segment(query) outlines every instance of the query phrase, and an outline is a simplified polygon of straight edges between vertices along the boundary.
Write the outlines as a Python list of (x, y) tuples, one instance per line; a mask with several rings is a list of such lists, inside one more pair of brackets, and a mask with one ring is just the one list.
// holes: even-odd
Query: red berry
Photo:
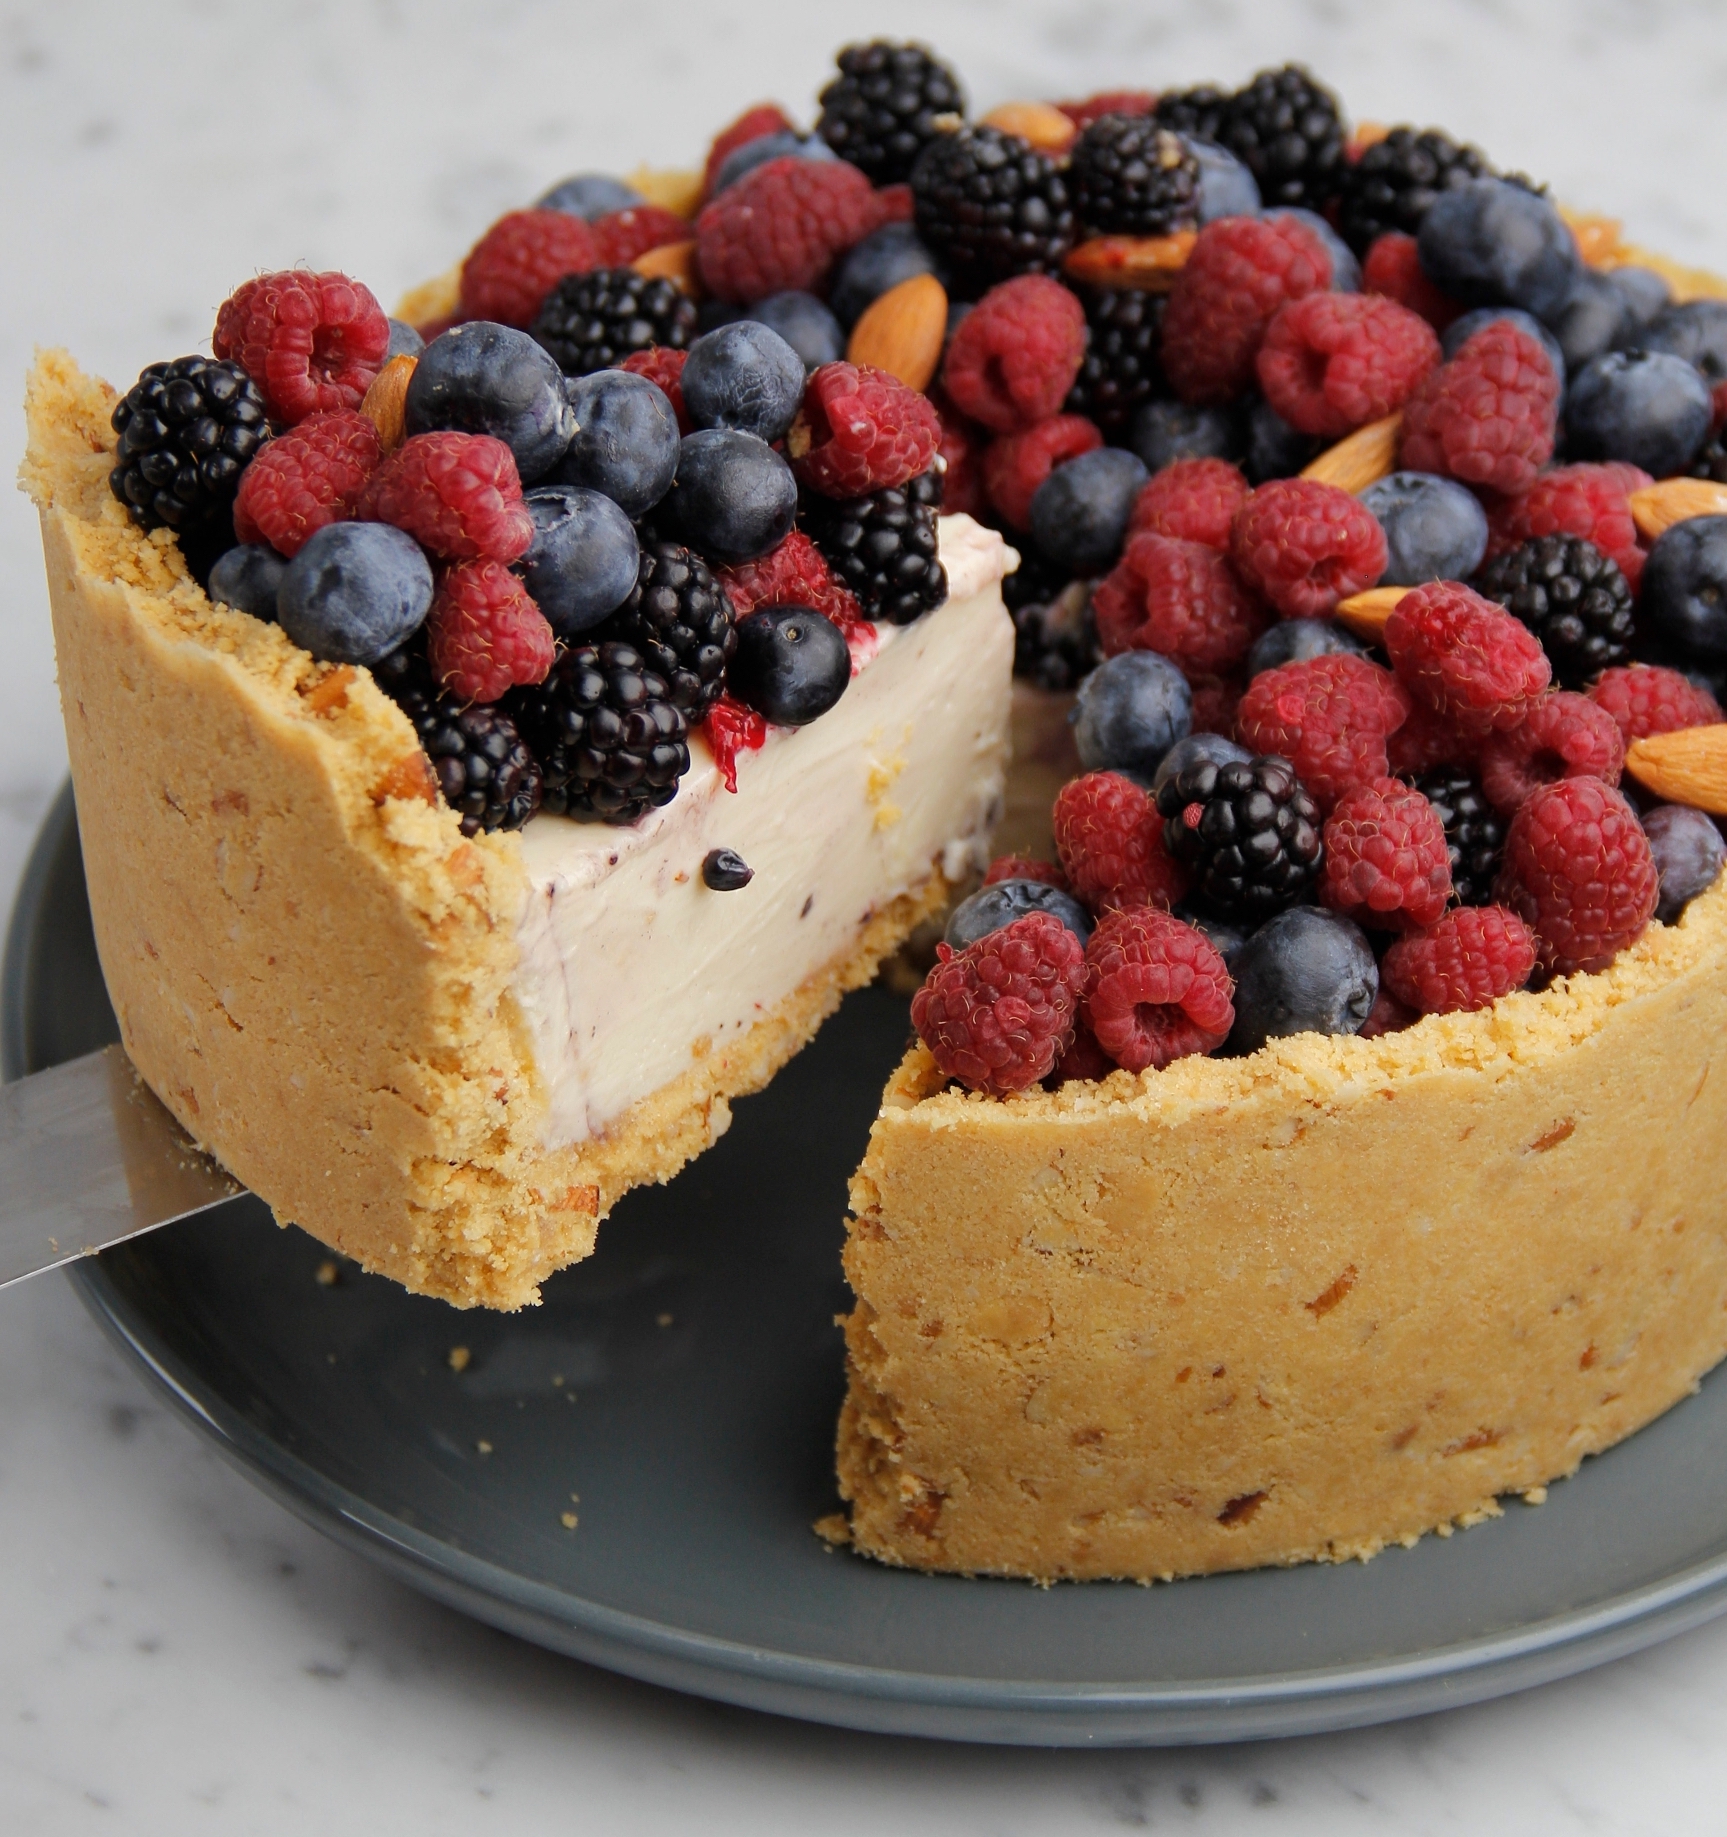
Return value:
[[(851, 589), (834, 575), (818, 547), (803, 531), (793, 530), (768, 555), (746, 563), (714, 568), (715, 576), (727, 592), (739, 619), (762, 607), (806, 606), (824, 615), (844, 634), (853, 650), (853, 673), (875, 653), (877, 642), (874, 626), (864, 619), (859, 602)], [(857, 655), (860, 644), (868, 649), (864, 658)]]
[(270, 442), (244, 470), (234, 508), (235, 533), (240, 543), (266, 542), (291, 559), (318, 528), (353, 517), (356, 498), (382, 457), (377, 427), (356, 409), (310, 415), (291, 430)]
[(462, 561), (442, 570), (427, 621), (429, 659), (434, 673), (454, 695), (467, 702), (493, 702), (512, 686), (542, 682), (555, 658), (555, 638), (549, 625), (519, 579), (497, 560)]
[(1186, 892), (1189, 875), (1163, 848), (1163, 824), (1147, 789), (1114, 772), (1092, 772), (1068, 782), (1057, 795), (1053, 811), (1053, 826), (1059, 859), (1073, 892), (1095, 911), (1149, 905), (1170, 906)]
[(942, 372), (943, 388), (962, 412), (996, 433), (1015, 433), (1058, 413), (1084, 360), (1087, 330), (1083, 307), (1072, 292), (1046, 275), (1024, 275), (992, 287), (962, 321), (950, 341)]
[(1588, 698), (1612, 715), (1627, 746), (1635, 740), (1690, 727), (1720, 723), (1727, 718), (1713, 695), (1694, 685), (1677, 671), (1665, 667), (1634, 664), (1605, 670), (1588, 691)]
[(1408, 718), (1387, 740), (1387, 754), (1391, 774), (1405, 778), (1412, 778), (1443, 765), (1472, 767), (1480, 744), (1480, 737), (1466, 735), (1450, 721), (1419, 701), (1412, 699)]
[(494, 437), (447, 430), (411, 436), (383, 460), (361, 493), (356, 512), (359, 519), (393, 524), (414, 536), (431, 554), (448, 559), (484, 558), (508, 563), (523, 555), (533, 540), (534, 524), (525, 504), (514, 457), (508, 445)]
[(597, 266), (616, 267), (627, 266), (649, 251), (666, 245), (690, 240), (692, 233), (690, 223), (668, 210), (649, 203), (605, 214), (590, 224)]
[(878, 187), (876, 193), (877, 202), (883, 224), (891, 222), (912, 222), (915, 213), (914, 200), (910, 185), (902, 182)]
[(882, 207), (869, 181), (859, 169), (843, 161), (821, 162), (782, 156), (761, 164), (704, 206), (694, 226), (703, 283), (719, 298), (748, 305), (785, 290), (816, 291), (824, 285), (835, 258), (883, 223)]
[(694, 431), (684, 402), (681, 385), (681, 376), (688, 354), (686, 350), (656, 345), (629, 354), (619, 367), (627, 372), (644, 376), (657, 385), (670, 401), (678, 420), (680, 433), (686, 435)]
[(701, 730), (714, 756), (717, 768), (728, 791), (734, 793), (738, 790), (736, 765), (738, 757), (745, 752), (758, 750), (764, 745), (768, 730), (766, 720), (756, 711), (746, 707), (727, 694), (723, 694), (710, 707)]
[(1508, 831), (1497, 896), (1536, 931), (1540, 962), (1551, 972), (1562, 974), (1606, 968), (1616, 953), (1639, 937), (1655, 909), (1659, 880), (1646, 834), (1625, 797), (1592, 777), (1566, 778), (1536, 790), (1517, 811)]
[(1385, 623), (1382, 640), (1399, 678), (1417, 697), (1462, 730), (1479, 736), (1515, 727), (1550, 683), (1550, 663), (1535, 636), (1510, 613), (1457, 582), (1433, 582), (1404, 594)]
[(983, 885), (991, 885), (1010, 879), (1027, 879), (1054, 886), (1062, 890), (1068, 890), (1068, 882), (1060, 868), (1051, 862), (1024, 856), (1010, 855), (997, 858), (991, 862), (983, 877)]
[(273, 421), (293, 425), (312, 413), (357, 408), (384, 361), (389, 337), (388, 318), (368, 288), (342, 274), (293, 270), (263, 275), (240, 286), (219, 310), (211, 344), (216, 357), (238, 361), (258, 387)]
[(1309, 436), (1336, 438), (1396, 411), (1441, 360), (1440, 343), (1432, 327), (1413, 311), (1375, 294), (1315, 293), (1283, 306), (1271, 321), (1255, 363), (1266, 399), (1285, 421)]
[(580, 218), (560, 210), (528, 209), (508, 213), (491, 226), (466, 258), (461, 272), (460, 299), (465, 317), (492, 321), (520, 329), (530, 327), (548, 291), (566, 275), (586, 272), (598, 265), (598, 251), (591, 226)]
[(1501, 814), (1511, 814), (1536, 788), (1564, 777), (1590, 776), (1617, 786), (1624, 764), (1625, 744), (1613, 716), (1596, 702), (1581, 694), (1558, 690), (1536, 700), (1516, 727), (1487, 737), (1478, 754), (1478, 774), (1485, 796)]
[(942, 439), (939, 416), (926, 398), (886, 371), (841, 360), (820, 366), (808, 378), (802, 404), (787, 441), (795, 473), (804, 486), (837, 499), (859, 498), (880, 489), (900, 486), (930, 468)]
[(1284, 665), (1256, 675), (1243, 696), (1236, 716), (1240, 742), (1259, 754), (1276, 754), (1290, 761), (1301, 782), (1325, 812), (1354, 784), (1375, 781), (1388, 775), (1386, 742), (1409, 715), (1409, 697), (1390, 672), (1359, 655), (1333, 654)]
[(1467, 340), (1452, 359), (1431, 373), (1405, 405), (1399, 463), (1406, 469), (1433, 473), (1505, 493), (1527, 492), (1554, 451), (1560, 386), (1547, 353), (1537, 339), (1505, 320), (1491, 322)]
[(1395, 941), (1381, 963), (1382, 990), (1420, 1015), (1477, 1010), (1527, 985), (1536, 961), (1536, 938), (1524, 920), (1503, 905), (1455, 907), (1427, 929)]
[(1544, 535), (1565, 534), (1588, 540), (1617, 563), (1634, 595), (1638, 591), (1645, 554), (1629, 505), (1630, 494), (1654, 482), (1646, 472), (1623, 461), (1566, 465), (1541, 475), (1525, 493), (1490, 510), (1490, 557)]
[(1077, 1016), (1073, 1042), (1057, 1061), (1050, 1082), (1058, 1084), (1074, 1081), (1096, 1082), (1108, 1076), (1119, 1068), (1098, 1042), (1085, 1018), (1083, 1008)]
[(1228, 551), (1234, 517), (1252, 490), (1242, 471), (1230, 462), (1218, 458), (1190, 458), (1174, 460), (1157, 472), (1138, 493), (1130, 518), (1130, 533), (1146, 531)]
[(1092, 422), (1078, 415), (1058, 414), (1022, 432), (995, 439), (986, 450), (983, 459), (983, 480), (988, 500), (1011, 529), (1023, 531), (1029, 528), (1031, 497), (1057, 466), (1103, 445), (1102, 434)]
[(710, 193), (719, 169), (729, 155), (740, 147), (771, 134), (795, 131), (794, 125), (777, 103), (764, 103), (748, 109), (717, 136), (711, 145), (705, 162), (703, 187), (704, 195)]
[(1407, 1007), (1392, 994), (1386, 985), (1382, 973), (1381, 983), (1372, 1008), (1366, 1020), (1358, 1031), (1358, 1038), (1371, 1039), (1403, 1030), (1420, 1018), (1417, 1012)]
[(1101, 646), (1108, 657), (1133, 649), (1156, 651), (1171, 658), (1184, 670), (1213, 675), (1239, 666), (1268, 621), (1258, 602), (1243, 588), (1223, 553), (1201, 544), (1147, 532), (1130, 537), (1120, 563), (1093, 589), (1092, 604)]
[(1329, 289), (1333, 278), (1331, 257), (1319, 235), (1296, 220), (1230, 217), (1203, 227), (1170, 293), (1162, 334), (1162, 366), (1178, 398), (1191, 404), (1226, 403), (1247, 391), (1254, 383), (1254, 365), (1265, 331), (1278, 309), (1289, 301)]
[(1047, 1077), (1072, 1042), (1086, 967), (1083, 947), (1073, 932), (1047, 913), (1032, 913), (956, 952), (938, 944), (938, 963), (912, 1000), (912, 1023), (942, 1072), (972, 1088), (999, 1096), (1028, 1087)]
[(1434, 285), (1420, 265), (1416, 238), (1400, 232), (1387, 232), (1374, 241), (1363, 260), (1363, 287), (1369, 293), (1382, 295), (1415, 312), (1437, 330), (1443, 331), (1464, 309)]
[(1286, 617), (1321, 617), (1333, 612), (1339, 600), (1376, 584), (1387, 564), (1387, 541), (1375, 517), (1355, 496), (1335, 486), (1298, 478), (1271, 481), (1250, 494), (1235, 517), (1229, 553), (1243, 581)]
[(1155, 109), (1157, 98), (1152, 92), (1131, 90), (1101, 92), (1081, 100), (1060, 102), (1054, 105), (1072, 121), (1077, 129), (1082, 130), (1106, 114), (1145, 115)]
[(943, 468), (943, 510), (945, 514), (983, 515), (986, 508), (980, 453), (984, 450), (985, 436), (957, 408), (939, 387), (931, 391), (930, 399), (937, 410), (942, 430), (939, 458)]
[(1209, 1052), (1225, 1040), (1234, 1022), (1233, 985), (1222, 957), (1201, 931), (1153, 907), (1109, 914), (1101, 920), (1084, 950), (1088, 969), (1084, 1013), (1101, 1049), (1131, 1073), (1161, 1067), (1189, 1054)]
[(1320, 902), (1370, 928), (1408, 930), (1430, 925), (1440, 917), (1453, 893), (1445, 829), (1435, 808), (1420, 791), (1389, 776), (1352, 787), (1341, 796), (1325, 824), (1323, 869), (1319, 892)]
[(1193, 702), (1191, 731), (1195, 733), (1215, 733), (1232, 739), (1236, 734), (1239, 708), (1246, 686), (1241, 678), (1234, 676), (1195, 675), (1190, 677)]

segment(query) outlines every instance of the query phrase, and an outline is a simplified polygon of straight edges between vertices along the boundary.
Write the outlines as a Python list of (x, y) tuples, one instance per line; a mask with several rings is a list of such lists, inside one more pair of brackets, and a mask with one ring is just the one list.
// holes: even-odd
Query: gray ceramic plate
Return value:
[[(429, 1594), (540, 1644), (658, 1683), (766, 1710), (866, 1729), (1026, 1744), (1136, 1744), (1228, 1740), (1358, 1725), (1469, 1702), (1570, 1673), (1696, 1624), (1727, 1606), (1727, 1376), (1585, 1469), (1537, 1510), (1512, 1502), (1501, 1520), (1360, 1565), (1268, 1571), (1163, 1585), (1029, 1586), (898, 1573), (825, 1548), (809, 1527), (834, 1506), (829, 1449), (842, 1380), (834, 1315), (847, 1304), (837, 1262), (847, 1179), (908, 1028), (904, 1003), (870, 990), (855, 997), (772, 1091), (740, 1105), (730, 1135), (669, 1188), (630, 1195), (603, 1230), (598, 1255), (548, 1284), (543, 1307), (512, 1317), (461, 1314), (346, 1267), (333, 1287), (315, 1279), (327, 1252), (248, 1198), (80, 1265), (71, 1278), (100, 1321), (184, 1415), (245, 1472), (311, 1523)], [(10, 1079), (116, 1037), (96, 964), (69, 793), (44, 824), (12, 921), (4, 973), (3, 1064)]]

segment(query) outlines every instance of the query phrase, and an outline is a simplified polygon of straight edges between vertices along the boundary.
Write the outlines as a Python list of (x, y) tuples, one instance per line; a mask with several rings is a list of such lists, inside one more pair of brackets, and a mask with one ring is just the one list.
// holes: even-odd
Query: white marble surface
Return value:
[[(1727, 1764), (1727, 1621), (1577, 1680), (1495, 1704), (1353, 1735), (1193, 1753), (1020, 1754), (843, 1735), (681, 1699), (549, 1657), (429, 1605), (323, 1541), (227, 1470), (122, 1367), (58, 1280), (0, 1294), (0, 1829), (8, 1833), (609, 1832), (870, 1830), (970, 1834), (1133, 1828), (1290, 1833), (1684, 1832), (1720, 1829)], [(924, 35), (959, 62), (976, 100), (1241, 77), (1289, 54), (1310, 59), (1361, 117), (1441, 122), (1580, 203), (1619, 212), (1650, 243), (1727, 268), (1727, 10), (1716, 0), (1187, 0), (894, 0), (875, 6), (735, 0), (491, 0), (486, 4), (67, 0), (0, 16), (0, 135), (6, 286), (0, 304), (0, 373), (18, 382), (34, 342), (63, 342), (114, 380), (203, 342), (215, 305), (242, 275), (302, 260), (352, 270), (385, 297), (449, 264), (491, 217), (570, 169), (694, 161), (707, 132), (762, 95), (805, 112), (835, 44), (876, 29)], [(0, 887), (8, 894), (63, 762), (38, 549), (28, 506), (0, 498)]]

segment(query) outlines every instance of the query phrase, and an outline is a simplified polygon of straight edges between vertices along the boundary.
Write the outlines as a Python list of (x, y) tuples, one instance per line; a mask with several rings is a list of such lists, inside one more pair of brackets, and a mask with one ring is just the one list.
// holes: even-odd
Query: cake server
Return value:
[(0, 1287), (114, 1245), (156, 1227), (206, 1210), (246, 1190), (190, 1142), (170, 1113), (140, 1080), (120, 1045), (111, 1046), (0, 1087)]

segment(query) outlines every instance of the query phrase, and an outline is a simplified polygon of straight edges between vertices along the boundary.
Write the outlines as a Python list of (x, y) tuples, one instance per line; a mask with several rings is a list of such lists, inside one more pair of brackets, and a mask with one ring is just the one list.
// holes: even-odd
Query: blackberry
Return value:
[(1095, 233), (1154, 237), (1197, 226), (1199, 169), (1196, 157), (1177, 134), (1148, 116), (1106, 114), (1084, 129), (1071, 149), (1068, 177), (1078, 221)]
[(149, 365), (111, 413), (111, 424), (119, 436), (109, 486), (136, 525), (147, 531), (161, 526), (189, 534), (227, 523), (244, 469), (270, 437), (262, 395), (240, 365), (195, 355)]
[(1472, 582), (1478, 592), (1506, 607), (1535, 634), (1549, 658), (1556, 681), (1563, 688), (1582, 689), (1605, 669), (1627, 661), (1635, 629), (1631, 592), (1618, 565), (1587, 540), (1563, 534), (1533, 539), (1487, 563)]
[(1258, 184), (1266, 208), (1296, 206), (1322, 211), (1338, 191), (1345, 168), (1345, 135), (1337, 99), (1299, 66), (1292, 65), (1261, 73), (1227, 100), (1222, 121), (1222, 144), (1246, 165)]
[(944, 134), (924, 149), (911, 173), (916, 227), (925, 244), (952, 264), (960, 294), (981, 292), (997, 281), (1025, 272), (1057, 272), (1074, 239), (1074, 220), (1066, 180), (1053, 161), (1020, 138), (984, 125)]
[(737, 643), (731, 602), (705, 563), (687, 548), (669, 541), (648, 541), (641, 549), (636, 586), (590, 641), (615, 641), (639, 650), (649, 668), (666, 682), (669, 698), (692, 725), (700, 721), (725, 688), (725, 671)]
[(624, 643), (606, 642), (562, 650), (544, 683), (511, 691), (508, 709), (544, 772), (543, 810), (580, 819), (625, 824), (671, 801), (690, 763), (685, 715), (672, 701), (666, 680), (649, 669), (640, 651)]
[(1171, 854), (1194, 869), (1194, 892), (1219, 915), (1257, 923), (1307, 897), (1323, 857), (1320, 812), (1287, 759), (1263, 754), (1244, 762), (1217, 763), (1200, 759), (1167, 779), (1157, 794), (1157, 808), (1165, 820), (1165, 843)]
[(908, 625), (943, 603), (947, 596), (946, 573), (938, 557), (936, 519), (941, 503), (941, 477), (932, 470), (897, 488), (885, 488), (849, 502), (810, 498), (804, 512), (810, 533), (834, 571), (856, 593), (866, 618)]
[(1154, 118), (1161, 127), (1217, 145), (1222, 145), (1224, 121), (1231, 99), (1227, 93), (1212, 86), (1200, 86), (1184, 91), (1169, 92), (1160, 97), (1154, 110)]
[(547, 295), (530, 330), (535, 340), (555, 359), (566, 376), (579, 376), (619, 366), (631, 353), (653, 346), (686, 349), (696, 334), (697, 307), (670, 279), (646, 277), (629, 268), (603, 268), (562, 278)]
[(876, 41), (844, 48), (836, 58), (840, 74), (822, 90), (816, 133), (842, 158), (859, 167), (878, 186), (905, 181), (923, 148), (946, 129), (942, 117), (964, 117), (964, 96), (954, 72), (919, 45)]
[[(1035, 597), (1026, 597), (1023, 584), (1016, 602), (1008, 605), (1015, 629), (1014, 674), (1050, 691), (1065, 692), (1076, 690), (1080, 682), (1105, 661), (1098, 639), (1088, 589), (1083, 581), (1051, 585)], [(1027, 572), (1025, 563), (1009, 582)]]
[(1165, 296), (1135, 289), (1085, 288), (1078, 290), (1087, 317), (1087, 344), (1081, 367), (1064, 406), (1066, 412), (1087, 417), (1109, 433), (1125, 426), (1139, 407), (1155, 395), (1161, 382), (1158, 354)]
[(1494, 887), (1502, 859), (1507, 823), (1486, 800), (1479, 783), (1467, 770), (1443, 766), (1417, 777), (1414, 784), (1433, 806), (1444, 827), (1454, 889), (1460, 905), (1477, 906), (1494, 903)]
[(1339, 179), (1341, 233), (1357, 254), (1364, 254), (1375, 239), (1389, 231), (1417, 235), (1429, 208), (1441, 192), (1493, 174), (1491, 165), (1475, 147), (1457, 143), (1440, 130), (1420, 131), (1401, 125), (1367, 148), (1353, 165), (1345, 165)]

